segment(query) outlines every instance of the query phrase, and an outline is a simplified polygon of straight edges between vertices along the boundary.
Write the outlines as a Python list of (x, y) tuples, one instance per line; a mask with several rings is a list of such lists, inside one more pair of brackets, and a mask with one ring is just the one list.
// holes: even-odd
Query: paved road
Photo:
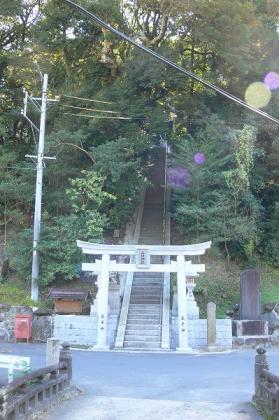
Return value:
[[(228, 353), (193, 355), (130, 353), (73, 351), (73, 382), (84, 390), (84, 395), (60, 405), (48, 416), (49, 420), (65, 419), (70, 420), (157, 420), (162, 419), (181, 420), (186, 418), (191, 420), (201, 419), (205, 416), (209, 419), (239, 420), (260, 418), (249, 408), (248, 403), (253, 393), (253, 377), (255, 350), (245, 350)], [(0, 350), (22, 355), (30, 355), (32, 368), (44, 366), (45, 354), (45, 345), (30, 345), (24, 344), (10, 345), (0, 344)], [(272, 349), (267, 352), (271, 368), (274, 373), (279, 373), (279, 349)]]

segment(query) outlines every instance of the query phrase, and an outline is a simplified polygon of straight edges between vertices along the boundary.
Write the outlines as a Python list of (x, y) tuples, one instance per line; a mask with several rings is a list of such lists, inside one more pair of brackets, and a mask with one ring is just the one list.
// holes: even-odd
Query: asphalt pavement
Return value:
[[(254, 368), (255, 350), (244, 350), (213, 354), (208, 353), (187, 355), (171, 353), (158, 354), (146, 353), (98, 352), (73, 350), (73, 382), (84, 391), (83, 395), (56, 407), (48, 416), (49, 420), (59, 419), (76, 420), (156, 420), (168, 418), (172, 420), (195, 419), (201, 419), (205, 416), (209, 419), (239, 420), (260, 418), (249, 405), (254, 391)], [(0, 344), (0, 352), (4, 352), (31, 357), (31, 368), (35, 369), (44, 366), (46, 345), (42, 344), (10, 344)], [(267, 351), (270, 368), (275, 374), (279, 374), (279, 349), (274, 348)], [(2, 378), (7, 373), (2, 370), (0, 374)]]

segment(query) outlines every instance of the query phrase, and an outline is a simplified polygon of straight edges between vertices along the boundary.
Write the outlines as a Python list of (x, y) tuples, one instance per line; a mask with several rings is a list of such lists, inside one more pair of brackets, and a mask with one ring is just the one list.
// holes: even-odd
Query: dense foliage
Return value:
[[(75, 244), (75, 239), (102, 240), (104, 230), (124, 228), (138, 201), (146, 180), (146, 173), (151, 157), (151, 146), (164, 139), (171, 145), (172, 154), (171, 167), (184, 167), (189, 175), (185, 188), (174, 188), (172, 214), (184, 233), (187, 242), (212, 238), (221, 248), (229, 260), (236, 257), (254, 264), (256, 257), (273, 264), (279, 264), (278, 189), (279, 127), (220, 96), (196, 82), (170, 69), (99, 27), (59, 0), (9, 0), (0, 0), (0, 112), (0, 215), (2, 246), (8, 251), (13, 267), (26, 279), (30, 272), (35, 175), (35, 164), (24, 156), (36, 153), (37, 132), (20, 114), (23, 102), (23, 86), (37, 98), (41, 93), (41, 73), (49, 73), (48, 98), (60, 97), (59, 102), (50, 102), (47, 110), (46, 156), (56, 156), (56, 161), (45, 161), (42, 232), (39, 248), (41, 256), (41, 283), (47, 284), (58, 278), (73, 279), (77, 274), (77, 265), (80, 259)], [(207, 80), (242, 98), (251, 83), (261, 81), (268, 72), (279, 72), (278, 46), (279, 46), (277, 3), (267, 0), (193, 0), (189, 1), (179, 0), (81, 0), (83, 5), (112, 25)], [(279, 91), (273, 88), (270, 102), (262, 110), (279, 117)], [(31, 101), (28, 105), (28, 117), (38, 125), (40, 115)]]

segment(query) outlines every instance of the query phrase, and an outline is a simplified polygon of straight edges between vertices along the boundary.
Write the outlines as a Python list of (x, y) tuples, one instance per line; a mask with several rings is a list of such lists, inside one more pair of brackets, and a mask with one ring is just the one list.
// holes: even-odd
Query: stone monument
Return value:
[(238, 337), (241, 336), (264, 336), (268, 335), (268, 322), (260, 320), (261, 311), (260, 288), (260, 273), (254, 269), (247, 269), (240, 274), (240, 320), (236, 321), (233, 321), (233, 335)]
[(240, 319), (247, 320), (259, 320), (261, 312), (260, 291), (260, 274), (257, 270), (253, 269), (247, 269), (240, 274)]

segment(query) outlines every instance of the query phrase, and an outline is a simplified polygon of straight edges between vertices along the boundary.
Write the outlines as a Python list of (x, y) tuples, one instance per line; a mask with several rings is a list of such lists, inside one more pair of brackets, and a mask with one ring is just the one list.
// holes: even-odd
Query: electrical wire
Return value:
[(63, 95), (60, 96), (62, 97), (71, 98), (85, 101), (101, 103), (108, 104), (113, 104), (114, 102), (105, 101), (93, 99), (79, 97), (68, 95), (63, 94)]
[(41, 109), (39, 105), (36, 101), (37, 100), (35, 100), (29, 95), (28, 94), (27, 98), (40, 113), (41, 111)]
[(69, 108), (78, 109), (86, 111), (101, 112), (106, 113), (117, 114), (119, 113), (115, 111), (105, 110), (95, 109), (82, 107), (69, 105), (63, 105), (61, 104), (60, 106)]
[(205, 86), (231, 100), (245, 108), (256, 113), (269, 120), (279, 124), (279, 120), (271, 115), (263, 111), (248, 104), (239, 98), (209, 82), (204, 80), (193, 73), (191, 71), (187, 70), (156, 52), (141, 44), (140, 44), (133, 39), (123, 33), (112, 27), (108, 24), (92, 13), (83, 7), (75, 3), (71, 0), (62, 0), (66, 3), (72, 6), (93, 20), (99, 25), (104, 28), (113, 33), (119, 37), (125, 40), (129, 43), (140, 49), (146, 53), (156, 58), (160, 61), (177, 70), (187, 76), (199, 82)]
[(19, 167), (9, 166), (4, 169), (6, 170), (14, 169), (19, 170), (27, 170), (36, 171), (36, 168), (27, 168)]
[(82, 114), (67, 113), (63, 113), (63, 115), (69, 115), (79, 117), (93, 118), (104, 119), (113, 119), (126, 120), (130, 120), (133, 118), (127, 117), (122, 117), (104, 116), (95, 115), (97, 116), (92, 115)]

